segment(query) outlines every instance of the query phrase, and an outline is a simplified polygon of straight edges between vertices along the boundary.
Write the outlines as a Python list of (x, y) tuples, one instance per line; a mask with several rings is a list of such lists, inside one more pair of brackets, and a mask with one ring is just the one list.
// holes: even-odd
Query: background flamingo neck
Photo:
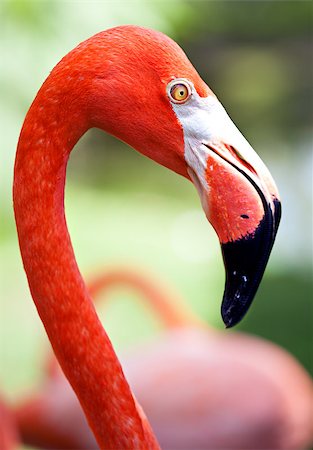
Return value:
[(66, 98), (66, 91), (62, 97), (55, 80), (49, 80), (50, 76), (39, 92), (26, 117), (19, 141), (15, 166), (14, 189), (14, 207), (21, 252), (32, 295), (56, 355), (64, 372), (76, 393), (86, 414), (89, 423), (101, 448), (112, 449), (157, 449), (158, 445), (148, 423), (136, 404), (109, 339), (98, 318), (77, 266), (66, 224), (64, 212), (64, 188), (67, 160), (74, 145), (88, 127), (83, 107), (75, 103), (75, 99)]
[(105, 294), (109, 289), (120, 285), (133, 289), (141, 295), (144, 302), (148, 308), (153, 310), (154, 315), (158, 317), (164, 326), (169, 329), (179, 327), (197, 326), (198, 327), (202, 325), (208, 326), (190, 310), (182, 298), (176, 293), (171, 290), (169, 286), (161, 283), (143, 270), (136, 270), (126, 267), (116, 268), (109, 268), (102, 274), (95, 278), (88, 285), (88, 291), (94, 300), (103, 291)]

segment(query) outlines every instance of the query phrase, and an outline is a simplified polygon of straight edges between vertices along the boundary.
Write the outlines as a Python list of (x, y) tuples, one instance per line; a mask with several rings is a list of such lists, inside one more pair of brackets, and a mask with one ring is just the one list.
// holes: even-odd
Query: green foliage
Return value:
[(248, 317), (239, 327), (241, 330), (259, 335), (276, 343), (287, 349), (298, 358), (307, 369), (313, 376), (312, 345), (312, 322), (313, 310), (312, 306), (313, 288), (310, 272), (301, 274), (292, 272), (279, 275), (266, 277), (262, 285)]
[(235, 39), (247, 40), (257, 42), (266, 39), (270, 40), (274, 38), (282, 39), (294, 36), (309, 36), (311, 27), (313, 10), (311, 2), (306, 0), (292, 1), (263, 1), (255, 0), (249, 1), (245, 0), (239, 1), (235, 0), (197, 1), (192, 0), (188, 2), (191, 7), (197, 11), (196, 20), (188, 21), (184, 24), (189, 30), (189, 35), (196, 35), (196, 40), (200, 34), (210, 32), (211, 35), (223, 36), (223, 38), (230, 36)]

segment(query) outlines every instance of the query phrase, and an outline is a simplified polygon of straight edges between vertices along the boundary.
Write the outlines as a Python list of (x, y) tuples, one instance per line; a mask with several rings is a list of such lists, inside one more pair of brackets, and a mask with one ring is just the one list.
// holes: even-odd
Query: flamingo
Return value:
[(251, 303), (263, 275), (275, 238), (280, 218), (279, 194), (269, 171), (232, 122), (216, 97), (200, 77), (178, 45), (162, 33), (135, 26), (120, 26), (97, 34), (79, 45), (62, 59), (52, 71), (40, 89), (27, 114), (20, 135), (15, 161), (13, 195), (15, 217), (21, 253), (32, 297), (58, 360), (77, 396), (100, 448), (113, 449), (160, 449), (159, 445), (144, 412), (132, 392), (108, 337), (96, 313), (86, 286), (78, 269), (66, 224), (64, 209), (64, 188), (67, 162), (71, 151), (81, 136), (91, 127), (98, 127), (124, 141), (138, 151), (193, 182), (197, 189), (206, 215), (218, 234), (225, 264), (226, 278), (222, 307), (222, 317), (227, 327), (233, 326), (241, 320)]
[[(185, 303), (172, 290), (142, 271), (119, 267), (108, 269), (89, 285), (89, 292), (95, 301), (101, 292), (106, 294), (109, 289), (117, 285), (126, 286), (137, 291), (165, 326), (162, 336), (120, 355), (131, 386), (147, 414), (162, 448), (179, 450), (196, 448), (205, 450), (212, 449), (296, 449), (309, 447), (313, 437), (312, 415), (313, 389), (310, 377), (292, 357), (278, 347), (266, 341), (243, 333), (227, 336), (209, 327), (186, 308)], [(49, 358), (47, 375), (41, 390), (18, 404), (14, 411), (24, 444), (42, 448), (73, 449), (81, 450), (97, 448), (96, 442), (90, 431), (77, 399), (54, 359)], [(225, 377), (222, 373), (231, 374)]]
[(14, 450), (18, 449), (19, 445), (19, 435), (16, 420), (15, 414), (11, 410), (11, 409), (7, 403), (1, 395), (0, 400), (0, 446), (1, 450)]

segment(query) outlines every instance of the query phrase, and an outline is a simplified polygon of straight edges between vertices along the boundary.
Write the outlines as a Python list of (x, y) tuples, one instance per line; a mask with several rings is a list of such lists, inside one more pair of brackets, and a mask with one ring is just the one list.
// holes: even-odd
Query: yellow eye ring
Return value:
[(167, 87), (167, 91), (170, 99), (173, 103), (179, 104), (184, 103), (189, 99), (192, 93), (191, 87), (190, 85), (186, 80), (182, 79), (176, 79), (169, 83)]

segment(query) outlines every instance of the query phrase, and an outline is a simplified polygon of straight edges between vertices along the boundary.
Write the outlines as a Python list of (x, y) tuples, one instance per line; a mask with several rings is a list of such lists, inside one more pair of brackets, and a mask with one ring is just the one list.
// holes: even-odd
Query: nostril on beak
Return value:
[(235, 159), (241, 163), (243, 165), (251, 172), (256, 175), (257, 175), (257, 173), (253, 166), (251, 166), (240, 152), (240, 151), (235, 148), (235, 147), (231, 145), (225, 144), (225, 146)]

